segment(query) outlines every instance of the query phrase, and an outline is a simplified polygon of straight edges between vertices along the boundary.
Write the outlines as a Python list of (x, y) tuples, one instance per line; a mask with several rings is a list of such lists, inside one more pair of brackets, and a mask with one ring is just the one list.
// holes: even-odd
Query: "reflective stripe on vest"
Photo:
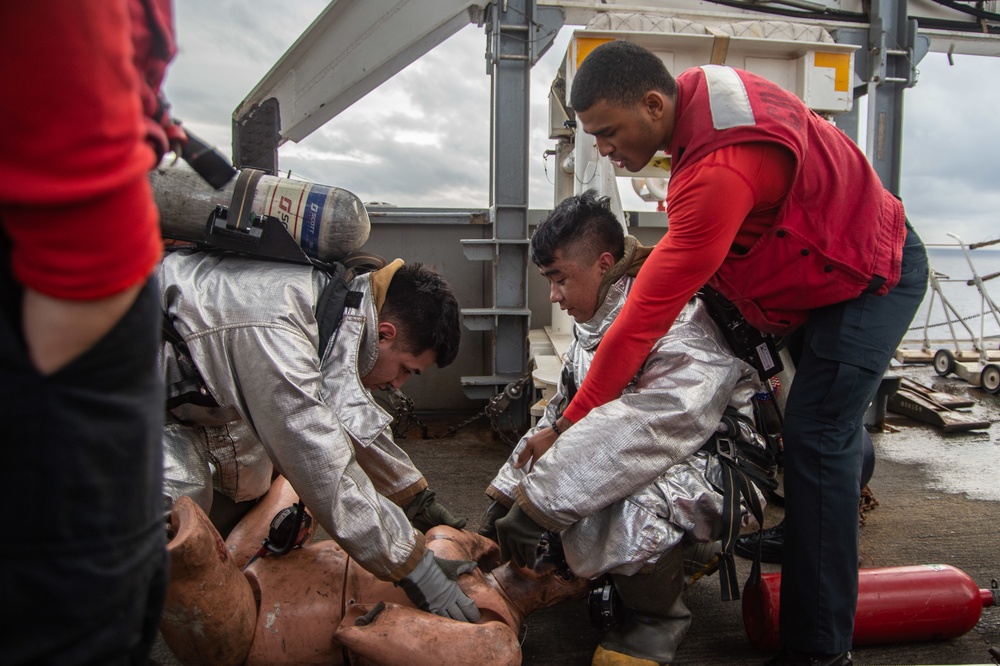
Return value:
[(732, 68), (719, 65), (705, 65), (701, 67), (705, 74), (714, 129), (719, 130), (729, 129), (735, 127), (756, 125), (756, 121), (744, 83)]

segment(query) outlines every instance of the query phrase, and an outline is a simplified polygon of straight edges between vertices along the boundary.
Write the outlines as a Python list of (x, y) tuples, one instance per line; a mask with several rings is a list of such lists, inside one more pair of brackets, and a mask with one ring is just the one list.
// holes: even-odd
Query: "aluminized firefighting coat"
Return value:
[(260, 497), (269, 489), (273, 468), (285, 476), (319, 522), (340, 545), (367, 570), (385, 580), (399, 580), (414, 567), (424, 552), (423, 536), (412, 528), (400, 506), (426, 487), (426, 481), (391, 437), (390, 418), (361, 383), (361, 377), (372, 369), (378, 353), (377, 318), (370, 273), (354, 279), (349, 288), (362, 294), (359, 308), (346, 308), (338, 329), (320, 356), (316, 302), (330, 278), (325, 272), (308, 267), (218, 253), (181, 251), (168, 254), (159, 266), (163, 310), (185, 342), (187, 353), (165, 340), (161, 359), (169, 394), (198, 376), (219, 406), (211, 408), (186, 403), (168, 413), (164, 436), (166, 492), (173, 498), (188, 494), (208, 511), (214, 489), (239, 502)]
[(752, 367), (733, 356), (702, 301), (696, 298), (687, 304), (668, 333), (657, 342), (639, 373), (620, 398), (597, 408), (562, 434), (527, 473), (512, 467), (528, 436), (550, 425), (568, 401), (567, 367), (578, 386), (588, 369), (599, 342), (622, 308), (634, 278), (626, 276), (612, 284), (604, 301), (589, 322), (575, 325), (575, 338), (567, 352), (559, 387), (535, 429), (525, 435), (486, 493), (508, 506), (515, 500), (544, 528), (560, 532), (567, 562), (576, 575), (591, 578), (606, 573), (632, 575), (655, 563), (662, 554), (679, 543), (686, 534), (696, 542), (711, 542), (722, 537), (721, 471), (718, 457), (699, 451), (716, 431), (725, 408), (730, 405), (751, 417), (750, 400), (760, 386)]

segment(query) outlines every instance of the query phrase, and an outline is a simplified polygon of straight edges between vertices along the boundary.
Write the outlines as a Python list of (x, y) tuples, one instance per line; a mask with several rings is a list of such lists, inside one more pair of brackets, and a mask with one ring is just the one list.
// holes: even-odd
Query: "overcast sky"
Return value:
[[(485, 35), (482, 27), (468, 26), (301, 142), (285, 144), (279, 151), (279, 167), (301, 177), (354, 191), (362, 200), (386, 202), (402, 206), (481, 207), (488, 206), (490, 81), (485, 71)], [(944, 55), (931, 53), (919, 64), (920, 82), (905, 93), (902, 193), (909, 217), (927, 243), (953, 243), (944, 232), (958, 233), (967, 243), (1000, 238), (1000, 132), (996, 118), (1000, 103), (1000, 59), (955, 55), (952, 67)], [(262, 0), (174, 0), (179, 52), (167, 74), (166, 91), (174, 112), (189, 128), (231, 156), (231, 113), (327, 3), (322, 0), (297, 0), (280, 3)], [(543, 161), (544, 151), (555, 146), (547, 137), (547, 92), (573, 28), (564, 26), (551, 49), (532, 70), (530, 166), (530, 208), (552, 208), (551, 159)], [(654, 209), (633, 194), (627, 179), (619, 180), (625, 209)]]

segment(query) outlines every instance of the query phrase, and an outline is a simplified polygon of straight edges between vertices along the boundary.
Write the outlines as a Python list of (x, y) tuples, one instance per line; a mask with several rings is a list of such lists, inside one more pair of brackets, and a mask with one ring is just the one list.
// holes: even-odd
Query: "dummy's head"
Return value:
[(450, 286), (441, 275), (419, 264), (401, 266), (393, 276), (386, 293), (385, 300), (379, 312), (379, 354), (373, 369), (362, 378), (362, 384), (368, 388), (399, 388), (412, 375), (420, 373), (434, 363), (443, 368), (452, 363), (457, 355), (461, 333), (459, 306)]
[(550, 284), (550, 301), (556, 303), (579, 323), (590, 320), (599, 306), (598, 297), (603, 276), (624, 254), (624, 231), (610, 208), (608, 197), (598, 197), (593, 189), (580, 194), (563, 200), (543, 221), (532, 235), (530, 247), (532, 260)]
[(607, 157), (620, 168), (635, 172), (647, 165), (658, 149), (668, 150), (673, 130), (677, 85), (659, 57), (641, 46), (625, 41), (611, 41), (598, 46), (584, 60), (573, 79), (570, 103), (583, 130), (595, 136), (600, 154)]

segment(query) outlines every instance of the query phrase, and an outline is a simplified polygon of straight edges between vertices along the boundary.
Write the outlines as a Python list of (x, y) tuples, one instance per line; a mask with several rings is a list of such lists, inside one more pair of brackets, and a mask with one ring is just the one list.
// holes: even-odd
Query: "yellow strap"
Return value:
[(713, 27), (706, 27), (706, 31), (714, 36), (712, 50), (710, 60), (710, 64), (720, 65), (724, 65), (726, 61), (728, 52), (728, 48), (730, 41), (730, 35), (724, 33)]

